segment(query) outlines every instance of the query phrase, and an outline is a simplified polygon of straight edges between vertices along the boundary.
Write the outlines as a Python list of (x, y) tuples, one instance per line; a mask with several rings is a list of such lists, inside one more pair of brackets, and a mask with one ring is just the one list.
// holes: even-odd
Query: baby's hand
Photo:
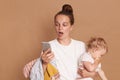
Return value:
[(101, 55), (99, 53), (94, 53), (93, 55), (95, 60), (96, 59), (101, 58)]

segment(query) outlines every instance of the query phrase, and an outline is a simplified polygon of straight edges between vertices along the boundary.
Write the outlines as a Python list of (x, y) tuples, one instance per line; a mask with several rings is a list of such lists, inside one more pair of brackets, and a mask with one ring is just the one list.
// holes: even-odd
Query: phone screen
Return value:
[(51, 48), (49, 43), (47, 42), (42, 42), (42, 50), (45, 51), (49, 49), (50, 48)]

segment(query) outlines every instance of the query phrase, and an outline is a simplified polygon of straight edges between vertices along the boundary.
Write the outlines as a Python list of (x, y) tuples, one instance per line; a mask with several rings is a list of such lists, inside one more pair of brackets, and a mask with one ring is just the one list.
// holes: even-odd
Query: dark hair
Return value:
[(57, 13), (54, 18), (54, 21), (58, 15), (64, 15), (68, 16), (70, 20), (70, 24), (73, 25), (74, 23), (74, 19), (73, 10), (71, 6), (72, 5), (66, 4), (65, 3), (62, 7), (62, 10)]

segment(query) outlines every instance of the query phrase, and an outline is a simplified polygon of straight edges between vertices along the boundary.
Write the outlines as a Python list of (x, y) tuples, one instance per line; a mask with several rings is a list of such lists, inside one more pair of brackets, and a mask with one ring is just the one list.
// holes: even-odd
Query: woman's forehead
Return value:
[(57, 15), (55, 21), (65, 21), (69, 22), (70, 20), (68, 16), (64, 15)]

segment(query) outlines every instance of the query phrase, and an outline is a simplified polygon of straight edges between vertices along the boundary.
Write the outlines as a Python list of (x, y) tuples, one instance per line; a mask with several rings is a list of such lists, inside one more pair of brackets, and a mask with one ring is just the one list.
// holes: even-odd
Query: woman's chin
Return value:
[(61, 40), (62, 38), (63, 40), (63, 36), (58, 36), (57, 38)]

